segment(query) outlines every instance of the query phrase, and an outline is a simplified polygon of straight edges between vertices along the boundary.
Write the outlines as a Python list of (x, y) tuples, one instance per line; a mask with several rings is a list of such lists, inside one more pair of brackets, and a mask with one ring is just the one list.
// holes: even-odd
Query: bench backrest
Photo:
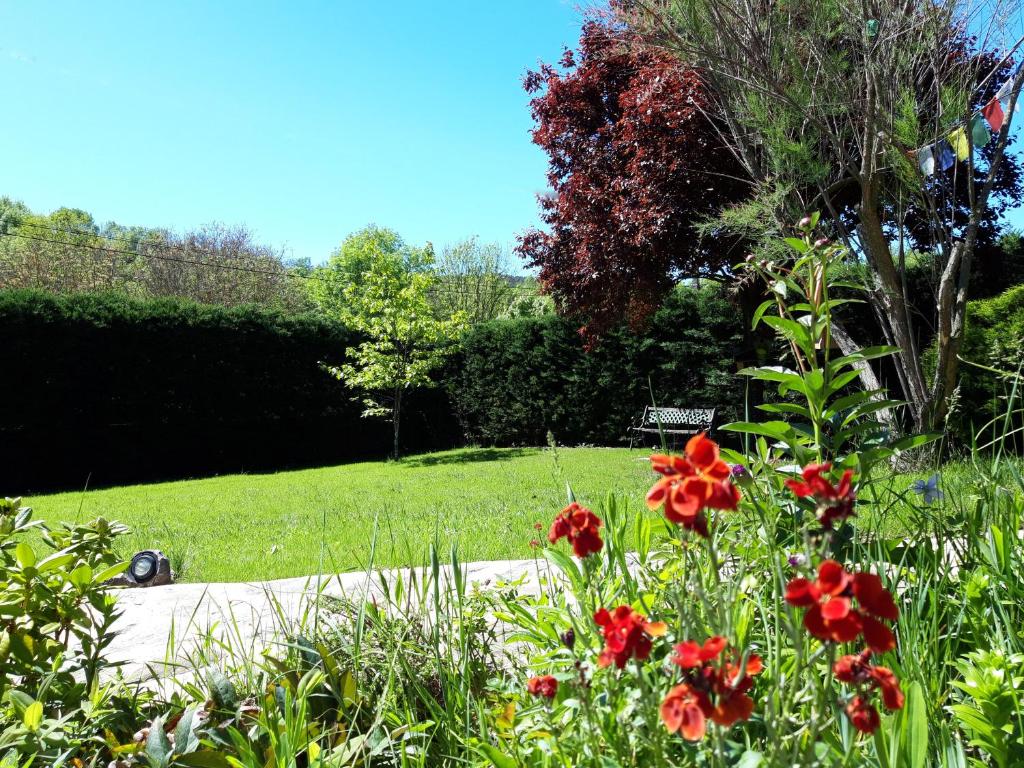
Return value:
[(676, 408), (648, 406), (645, 410), (643, 421), (646, 426), (656, 426), (660, 425), (665, 428), (670, 428), (674, 426), (684, 426), (699, 429), (710, 430), (713, 424), (715, 412), (715, 408)]

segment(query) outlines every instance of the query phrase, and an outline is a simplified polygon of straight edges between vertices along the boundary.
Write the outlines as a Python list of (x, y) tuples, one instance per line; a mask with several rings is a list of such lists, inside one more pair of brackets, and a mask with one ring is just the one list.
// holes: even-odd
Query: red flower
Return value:
[(785, 484), (798, 497), (812, 496), (817, 504), (817, 516), (823, 527), (831, 529), (834, 521), (842, 520), (854, 515), (855, 494), (852, 488), (852, 469), (844, 471), (838, 486), (833, 486), (829, 480), (822, 476), (832, 468), (830, 463), (811, 464), (804, 468), (802, 473), (803, 481), (788, 479)]
[[(895, 647), (895, 638), (892, 632), (880, 619), (895, 621), (898, 617), (898, 608), (877, 575), (866, 573), (850, 574), (837, 562), (828, 559), (819, 566), (817, 579), (813, 582), (805, 578), (793, 578), (786, 587), (786, 601), (795, 606), (809, 608), (804, 616), (804, 626), (814, 637), (835, 642), (849, 642), (862, 635), (870, 649), (881, 654)], [(854, 598), (858, 605), (853, 605)]]
[(569, 540), (577, 557), (584, 558), (601, 550), (603, 546), (598, 530), (602, 524), (601, 520), (591, 511), (574, 502), (562, 510), (554, 520), (549, 531), (548, 540), (553, 544), (565, 536)]
[(726, 645), (726, 639), (720, 636), (715, 636), (706, 640), (703, 646), (694, 641), (687, 641), (675, 646), (676, 656), (671, 660), (684, 669), (688, 669), (701, 666), (706, 662), (714, 659), (719, 655)]
[(891, 670), (885, 667), (870, 664), (871, 650), (866, 648), (861, 654), (842, 656), (833, 666), (834, 675), (840, 681), (858, 686), (858, 694), (866, 701), (875, 690), (880, 691), (883, 704), (889, 710), (902, 709), (905, 699), (897, 678)]
[(594, 614), (594, 622), (602, 628), (605, 646), (598, 660), (599, 667), (608, 667), (613, 661), (620, 670), (624, 667), (629, 658), (634, 657), (639, 660), (644, 660), (649, 656), (652, 646), (651, 638), (663, 636), (668, 628), (661, 622), (647, 622), (645, 616), (634, 611), (627, 605), (618, 606), (612, 614), (606, 609), (602, 608)]
[(684, 670), (684, 682), (671, 690), (661, 705), (661, 717), (669, 732), (680, 731), (687, 740), (699, 740), (704, 736), (707, 717), (720, 726), (728, 727), (740, 720), (750, 719), (755, 704), (747, 693), (753, 685), (752, 676), (758, 674), (763, 667), (757, 655), (750, 656), (743, 672), (732, 660), (716, 665), (712, 664), (726, 647), (726, 640), (718, 635), (707, 640), (702, 646), (691, 640), (675, 646), (676, 654), (671, 660)]
[(657, 454), (651, 456), (652, 468), (664, 477), (652, 486), (646, 497), (647, 504), (652, 510), (664, 506), (664, 513), (667, 519), (703, 536), (708, 536), (707, 522), (703, 512), (704, 508), (723, 509), (735, 509), (740, 499), (740, 491), (730, 480), (731, 474), (729, 466), (720, 458), (717, 444), (702, 433), (691, 438), (686, 445), (685, 456), (672, 456)]
[(558, 687), (558, 681), (553, 675), (543, 675), (530, 678), (527, 683), (527, 689), (530, 694), (547, 698), (552, 699), (556, 696)]
[(871, 703), (859, 696), (855, 696), (849, 703), (846, 708), (846, 712), (852, 723), (856, 729), (864, 733), (871, 734), (880, 726), (880, 718), (877, 710)]

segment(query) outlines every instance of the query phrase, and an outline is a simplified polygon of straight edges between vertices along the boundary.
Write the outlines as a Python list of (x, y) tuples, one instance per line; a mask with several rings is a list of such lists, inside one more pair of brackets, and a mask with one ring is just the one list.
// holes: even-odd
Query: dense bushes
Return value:
[[(254, 471), (365, 458), (386, 456), (390, 435), (385, 421), (360, 418), (362, 406), (351, 401), (351, 393), (320, 368), (319, 362), (338, 363), (353, 336), (341, 326), (307, 315), (289, 316), (252, 307), (223, 308), (174, 299), (138, 300), (115, 294), (55, 295), (27, 290), (0, 293), (0, 335), (5, 341), (6, 370), (0, 395), (0, 455), (7, 487), (25, 492), (50, 487), (82, 487), (90, 476), (93, 485), (226, 472)], [(451, 445), (458, 437), (442, 393), (417, 393), (410, 404), (408, 450), (420, 450)]]
[[(142, 300), (115, 294), (56, 295), (30, 291), (0, 292), (0, 332), (5, 340), (8, 370), (0, 390), (0, 457), (7, 486), (23, 492), (246, 471), (261, 471), (387, 456), (389, 427), (383, 419), (364, 419), (352, 393), (323, 371), (319, 363), (340, 364), (345, 348), (358, 339), (343, 326), (311, 315), (290, 315), (249, 307), (223, 308), (174, 299)], [(660, 312), (647, 333), (637, 336), (624, 330), (610, 334), (594, 351), (586, 352), (573, 324), (553, 316), (492, 322), (472, 329), (444, 375), (448, 387), (412, 392), (404, 451), (450, 448), (464, 440), (488, 444), (543, 444), (549, 429), (561, 443), (618, 444), (651, 396), (665, 405), (719, 405), (724, 419), (737, 417), (743, 402), (742, 383), (733, 375), (743, 339), (737, 311), (716, 290), (679, 289)]]
[[(968, 444), (976, 434), (981, 444), (993, 439), (993, 428), (983, 429), (990, 422), (1006, 413), (1014, 379), (1024, 361), (1024, 285), (1018, 285), (993, 298), (969, 302), (963, 342), (960, 355), (966, 362), (961, 367), (960, 388), (950, 425), (955, 435)], [(997, 433), (1005, 434), (1012, 440), (1013, 436), (1000, 417)], [(1020, 410), (1024, 390), (1018, 385), (1014, 410)], [(1021, 420), (1018, 413), (1013, 425), (1019, 425)], [(929, 356), (929, 362), (935, 358), (933, 349)]]
[(627, 435), (628, 427), (653, 397), (658, 404), (677, 406), (719, 406), (721, 418), (730, 419), (742, 415), (743, 384), (735, 375), (737, 361), (745, 356), (740, 313), (715, 289), (694, 290), (680, 287), (656, 315), (648, 332), (639, 337), (624, 330), (612, 333), (588, 354), (573, 323), (552, 316), (484, 324), (471, 330), (448, 380), (452, 402), (467, 439), (475, 442), (502, 445), (543, 443), (549, 429), (561, 443), (619, 444)]

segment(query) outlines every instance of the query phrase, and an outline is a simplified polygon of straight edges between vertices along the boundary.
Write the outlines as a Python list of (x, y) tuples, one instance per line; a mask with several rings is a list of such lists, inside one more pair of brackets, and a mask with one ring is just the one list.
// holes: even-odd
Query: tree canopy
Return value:
[(743, 256), (728, 240), (701, 236), (700, 223), (727, 205), (745, 198), (750, 188), (741, 167), (719, 139), (718, 127), (706, 115), (710, 99), (698, 73), (681, 65), (670, 53), (636, 45), (623, 26), (606, 19), (586, 22), (576, 51), (565, 51), (560, 68), (547, 64), (527, 74), (523, 85), (533, 96), (530, 105), (535, 124), (532, 140), (548, 154), (550, 192), (538, 198), (546, 230), (533, 229), (521, 236), (518, 251), (538, 270), (541, 283), (563, 312), (580, 318), (587, 334), (598, 334), (624, 318), (636, 326), (642, 324), (659, 305), (680, 276), (716, 276)]

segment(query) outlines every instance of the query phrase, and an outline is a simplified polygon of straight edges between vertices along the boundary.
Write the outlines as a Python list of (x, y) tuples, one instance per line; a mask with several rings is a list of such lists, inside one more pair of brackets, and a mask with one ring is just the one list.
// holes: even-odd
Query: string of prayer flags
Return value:
[[(953, 167), (957, 161), (964, 161), (968, 159), (972, 145), (979, 149), (986, 146), (991, 140), (992, 134), (1001, 131), (1006, 122), (1006, 103), (1013, 93), (1013, 82), (1024, 65), (1022, 61), (1013, 77), (1004, 82), (995, 95), (983, 108), (973, 114), (966, 125), (962, 123), (949, 132), (945, 138), (941, 138), (933, 144), (913, 150), (903, 152), (911, 161), (916, 160), (924, 177), (932, 176), (938, 171), (946, 171)], [(1015, 113), (1020, 111), (1020, 101), (1024, 100), (1018, 90), (1018, 102), (1015, 106)], [(872, 20), (868, 22), (870, 34), (870, 24), (877, 23)]]
[(1001, 103), (998, 98), (994, 98), (982, 109), (981, 113), (988, 122), (993, 132), (997, 132), (1001, 129), (1004, 119), (1004, 114)]
[(988, 144), (991, 136), (988, 127), (984, 118), (980, 114), (972, 117), (970, 125), (971, 131), (971, 142), (975, 148), (982, 148)]
[(962, 161), (966, 161), (969, 155), (970, 147), (966, 132), (963, 127), (958, 127), (948, 134), (948, 140), (950, 145), (955, 152), (956, 159)]

